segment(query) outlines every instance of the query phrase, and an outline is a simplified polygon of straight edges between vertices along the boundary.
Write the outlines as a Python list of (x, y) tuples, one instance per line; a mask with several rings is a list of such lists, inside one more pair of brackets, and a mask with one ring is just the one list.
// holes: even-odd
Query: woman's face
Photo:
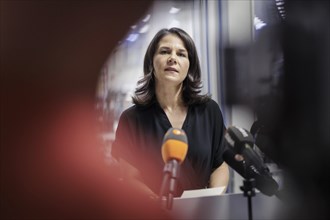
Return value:
[(158, 44), (158, 47), (154, 56), (153, 61), (154, 73), (157, 84), (167, 83), (173, 83), (173, 85), (177, 85), (181, 84), (186, 77), (189, 69), (190, 61), (189, 63), (188, 53), (186, 49), (182, 40), (177, 36), (173, 34), (168, 34), (161, 39)]

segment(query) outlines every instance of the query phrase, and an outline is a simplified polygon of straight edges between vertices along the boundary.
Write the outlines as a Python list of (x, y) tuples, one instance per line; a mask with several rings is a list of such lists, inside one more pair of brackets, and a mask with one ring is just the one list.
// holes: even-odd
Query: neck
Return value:
[(174, 109), (176, 108), (185, 106), (182, 96), (182, 84), (178, 85), (180, 86), (174, 87), (166, 87), (168, 88), (162, 87), (156, 87), (156, 96), (158, 101), (160, 105), (163, 109)]

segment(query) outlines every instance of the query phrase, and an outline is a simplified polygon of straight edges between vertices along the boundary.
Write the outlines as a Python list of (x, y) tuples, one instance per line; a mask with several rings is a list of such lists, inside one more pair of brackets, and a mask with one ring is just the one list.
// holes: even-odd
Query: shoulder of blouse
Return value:
[(202, 108), (204, 107), (209, 109), (218, 108), (219, 108), (219, 107), (218, 103), (214, 101), (214, 100), (210, 98), (211, 99), (209, 99), (206, 101), (202, 103), (192, 104), (189, 106), (196, 107), (202, 107)]
[(129, 107), (124, 110), (123, 109), (122, 115), (127, 115), (132, 114), (132, 111), (133, 113), (136, 109), (136, 105), (135, 104)]
[(213, 109), (220, 110), (220, 112), (221, 112), (219, 104), (215, 101), (215, 100), (211, 99), (207, 101), (206, 104), (207, 106)]
[(138, 116), (141, 113), (146, 113), (157, 106), (155, 105), (157, 104), (153, 103), (152, 104), (145, 106), (147, 105), (142, 105), (134, 104), (126, 109), (122, 112), (122, 116), (129, 117), (129, 118)]
[(211, 99), (210, 100), (206, 102), (206, 110), (212, 113), (212, 115), (213, 115), (217, 118), (222, 120), (223, 121), (222, 111), (221, 110), (219, 105), (215, 100)]

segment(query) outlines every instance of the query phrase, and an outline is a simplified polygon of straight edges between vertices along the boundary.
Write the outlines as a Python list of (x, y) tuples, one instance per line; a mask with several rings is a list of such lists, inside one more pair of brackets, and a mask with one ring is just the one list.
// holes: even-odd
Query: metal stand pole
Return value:
[(243, 182), (243, 186), (240, 187), (240, 189), (244, 192), (244, 196), (247, 197), (248, 201), (248, 219), (251, 220), (253, 219), (252, 208), (252, 197), (255, 196), (255, 181), (254, 179), (250, 179), (246, 180), (246, 178)]

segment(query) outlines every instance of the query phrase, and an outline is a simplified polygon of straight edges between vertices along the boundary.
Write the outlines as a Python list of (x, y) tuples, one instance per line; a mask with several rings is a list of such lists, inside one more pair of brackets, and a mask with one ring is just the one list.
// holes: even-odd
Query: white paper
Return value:
[(188, 190), (184, 191), (182, 195), (181, 194), (181, 198), (192, 198), (197, 197), (214, 196), (218, 196), (222, 194), (225, 189), (225, 187), (216, 187), (214, 188), (210, 188), (194, 190)]

